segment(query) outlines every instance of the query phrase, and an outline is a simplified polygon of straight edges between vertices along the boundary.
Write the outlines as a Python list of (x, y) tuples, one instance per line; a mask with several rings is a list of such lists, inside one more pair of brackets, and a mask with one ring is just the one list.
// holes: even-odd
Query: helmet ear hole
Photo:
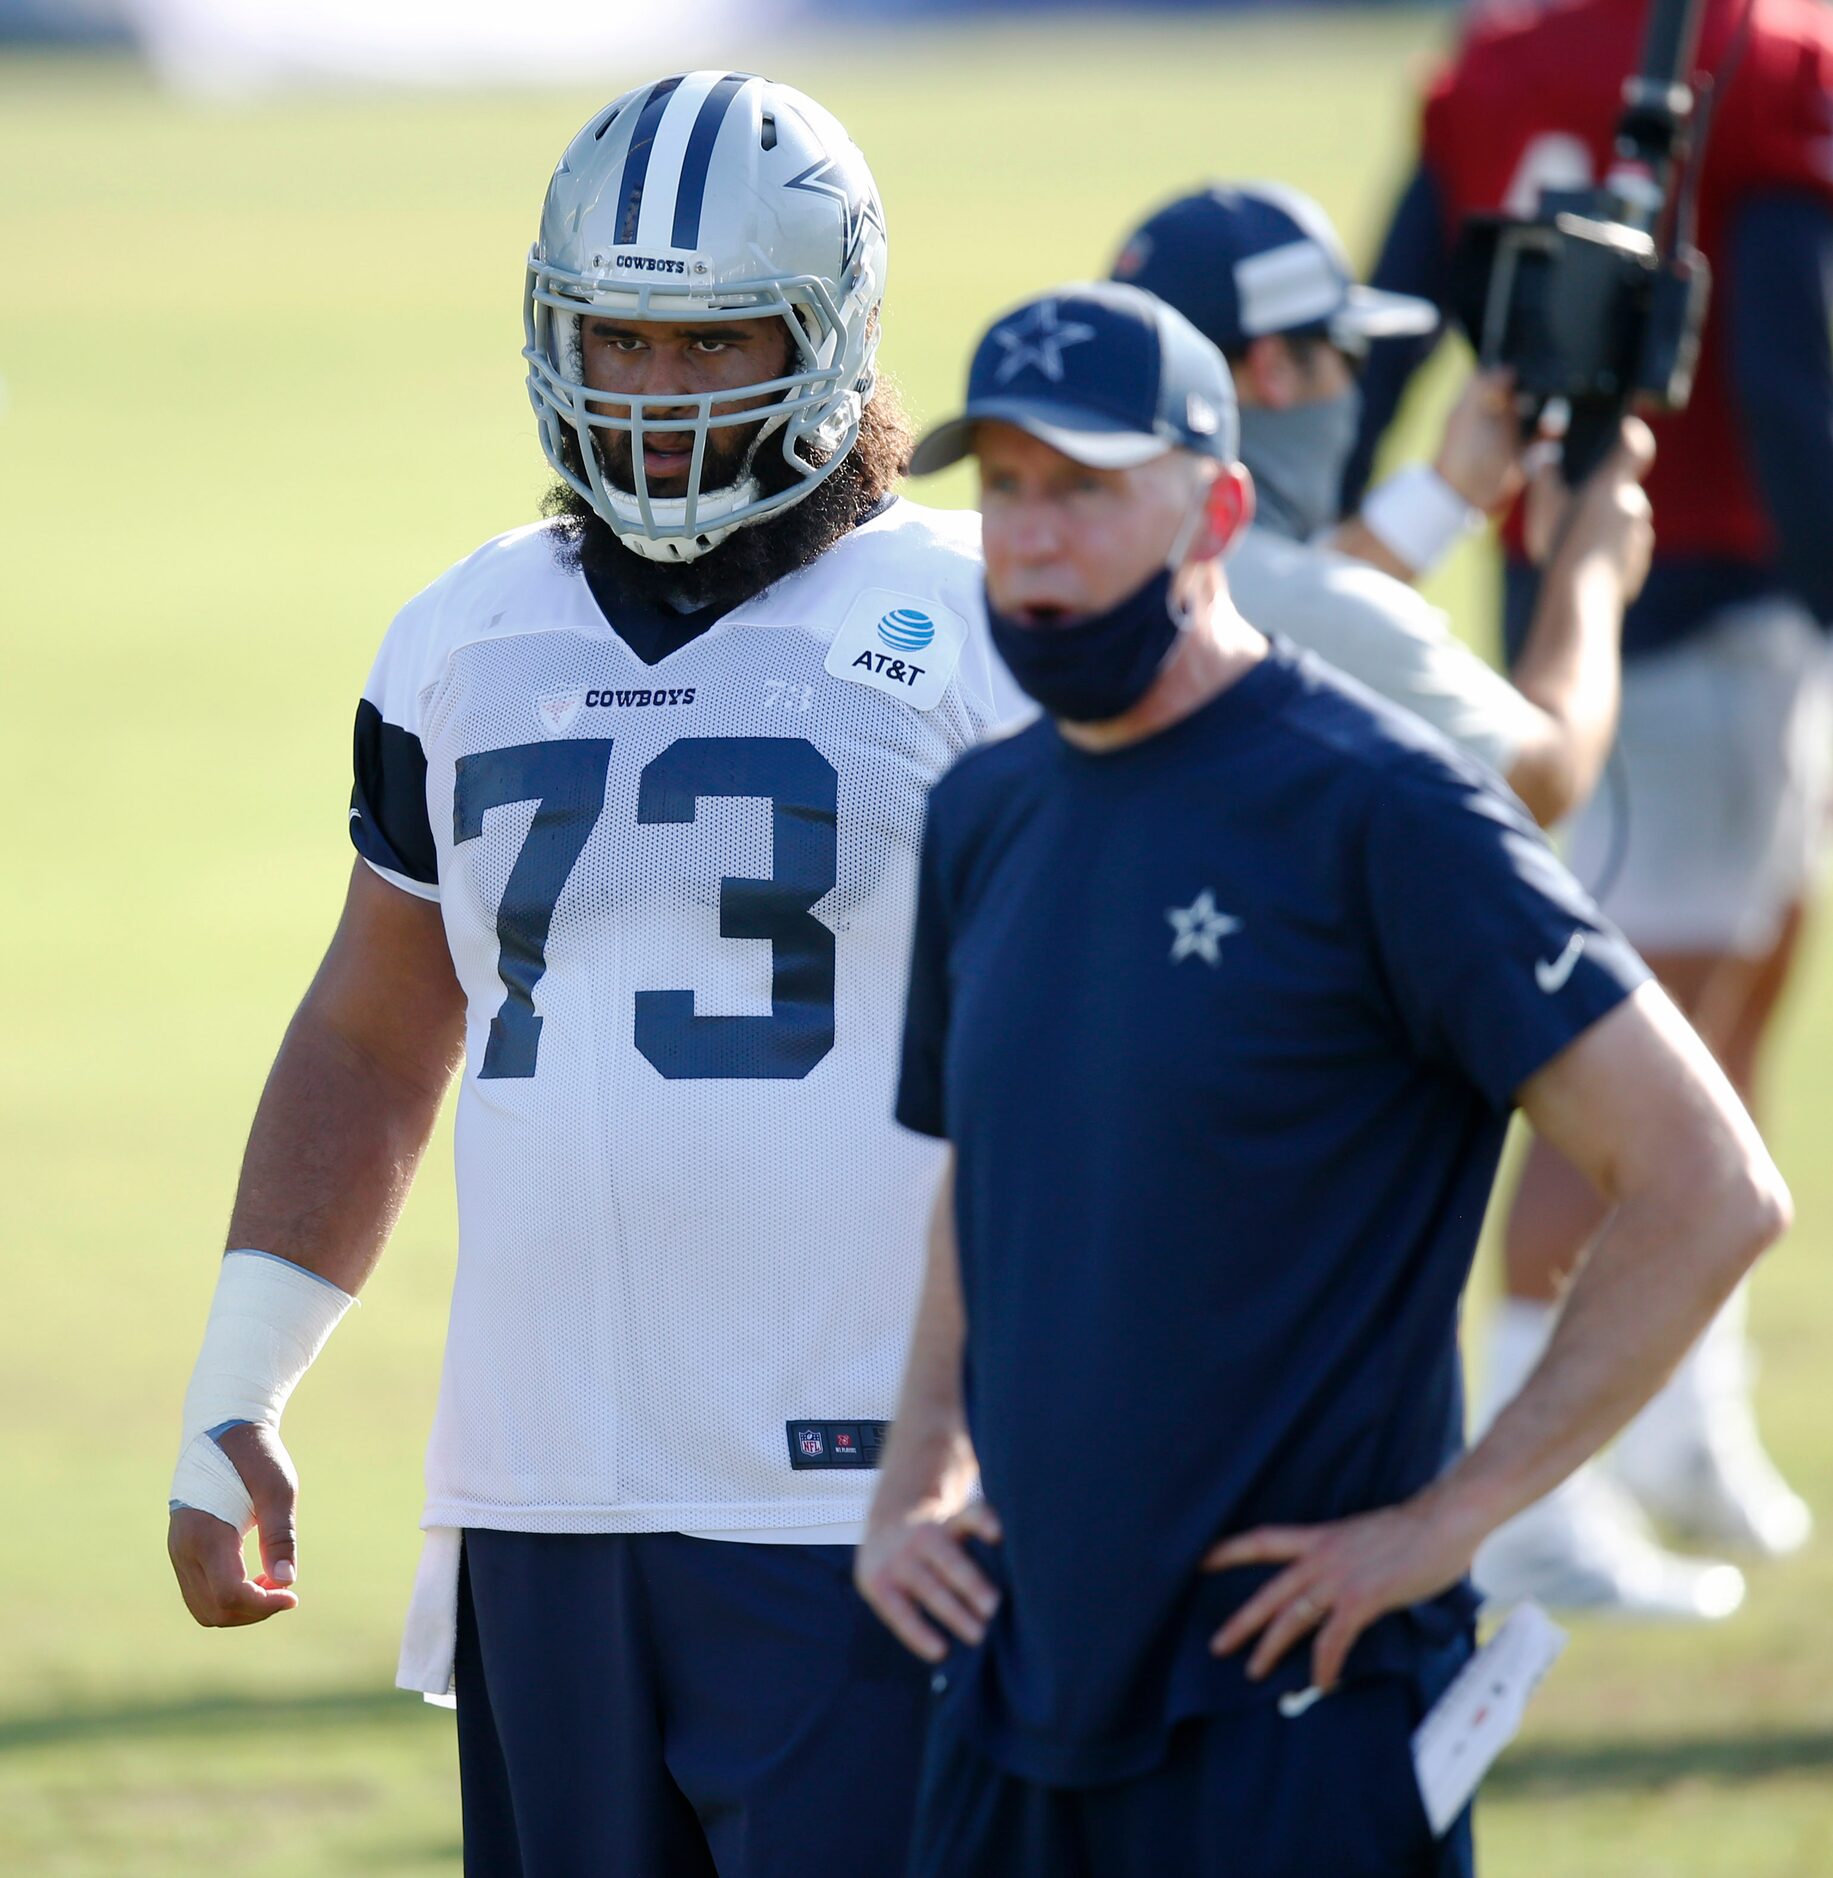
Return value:
[(761, 148), (767, 152), (773, 150), (777, 143), (777, 128), (775, 114), (769, 111), (762, 113), (760, 140)]

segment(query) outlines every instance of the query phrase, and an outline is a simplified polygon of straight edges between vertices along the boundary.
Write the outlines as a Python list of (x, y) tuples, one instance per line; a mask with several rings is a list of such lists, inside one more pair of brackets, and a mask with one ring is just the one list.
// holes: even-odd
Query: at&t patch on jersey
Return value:
[(832, 676), (870, 686), (926, 712), (941, 701), (959, 663), (968, 630), (964, 618), (930, 599), (919, 601), (886, 588), (863, 589), (855, 598), (829, 650), (824, 669)]

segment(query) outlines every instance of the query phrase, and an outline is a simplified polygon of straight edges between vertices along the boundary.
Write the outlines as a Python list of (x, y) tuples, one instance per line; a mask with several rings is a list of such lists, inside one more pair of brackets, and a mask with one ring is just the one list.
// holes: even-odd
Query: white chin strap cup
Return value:
[(199, 1356), (185, 1397), (181, 1449), (170, 1492), (170, 1506), (192, 1508), (219, 1518), (243, 1536), (256, 1522), (243, 1480), (214, 1437), (228, 1425), (259, 1422), (277, 1429), (287, 1398), (355, 1299), (334, 1284), (289, 1261), (250, 1249), (225, 1254)]

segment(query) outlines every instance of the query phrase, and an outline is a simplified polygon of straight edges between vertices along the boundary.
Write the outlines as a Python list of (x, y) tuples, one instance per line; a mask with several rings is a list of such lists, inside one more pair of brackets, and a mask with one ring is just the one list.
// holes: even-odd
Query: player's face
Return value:
[(1066, 624), (1107, 609), (1139, 588), (1163, 566), (1195, 497), (1188, 464), (1172, 453), (1131, 470), (1103, 470), (1082, 465), (1014, 426), (988, 421), (976, 427), (975, 443), (980, 472), (983, 545), (988, 596), (997, 612), (1036, 625)]
[(1357, 381), (1356, 366), (1344, 352), (1326, 342), (1296, 343), (1284, 336), (1273, 335), (1255, 340), (1234, 366), (1235, 391), (1242, 406), (1291, 409), (1342, 397), (1354, 388)]
[[(699, 396), (727, 389), (749, 387), (787, 373), (792, 342), (781, 319), (735, 319), (729, 322), (642, 322), (590, 316), (581, 323), (584, 382), (593, 390), (643, 397)], [(695, 437), (691, 431), (649, 430), (643, 439), (643, 467), (650, 495), (667, 499), (686, 495)], [(732, 483), (756, 434), (756, 425), (733, 425), (709, 430), (700, 487), (709, 491)], [(626, 491), (635, 492), (631, 436), (625, 432), (597, 432), (601, 457), (608, 480)], [(713, 415), (730, 414), (770, 403), (777, 393), (714, 403)], [(611, 417), (628, 417), (631, 406), (607, 399), (591, 401), (590, 410)], [(665, 406), (646, 410), (646, 418), (672, 415)]]

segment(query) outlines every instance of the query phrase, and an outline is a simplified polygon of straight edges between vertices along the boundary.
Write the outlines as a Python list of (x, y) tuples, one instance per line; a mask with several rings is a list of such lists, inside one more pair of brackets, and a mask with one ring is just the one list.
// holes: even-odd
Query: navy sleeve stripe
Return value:
[(417, 735), (384, 720), (378, 708), (366, 699), (359, 702), (354, 729), (354, 782), (351, 799), (350, 836), (359, 854), (377, 866), (428, 886), (438, 885), (437, 852), (426, 808), (426, 757)]

